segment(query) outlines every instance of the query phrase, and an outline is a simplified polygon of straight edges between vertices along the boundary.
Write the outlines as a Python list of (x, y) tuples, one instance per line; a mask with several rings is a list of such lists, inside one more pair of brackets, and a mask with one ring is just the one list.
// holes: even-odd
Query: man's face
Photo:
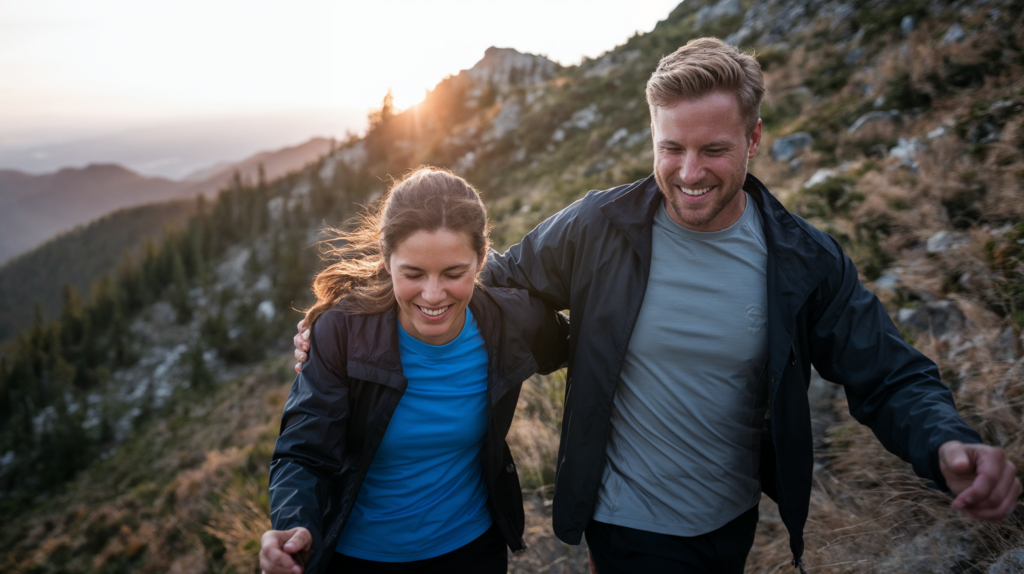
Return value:
[(749, 138), (734, 94), (717, 92), (693, 101), (681, 101), (670, 106), (652, 108), (652, 131), (655, 155), (654, 170), (656, 180), (665, 197), (667, 212), (674, 221), (691, 230), (703, 232), (717, 231), (728, 227), (737, 221), (745, 209), (745, 194), (740, 193), (746, 176), (748, 162), (758, 151), (761, 135), (760, 119)]

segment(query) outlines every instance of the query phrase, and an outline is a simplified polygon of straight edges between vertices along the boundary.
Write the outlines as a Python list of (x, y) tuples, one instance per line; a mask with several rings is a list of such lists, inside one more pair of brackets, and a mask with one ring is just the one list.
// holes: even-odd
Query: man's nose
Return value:
[(700, 155), (695, 153), (688, 153), (683, 156), (679, 171), (679, 176), (684, 184), (697, 184), (703, 181), (705, 177), (705, 170)]

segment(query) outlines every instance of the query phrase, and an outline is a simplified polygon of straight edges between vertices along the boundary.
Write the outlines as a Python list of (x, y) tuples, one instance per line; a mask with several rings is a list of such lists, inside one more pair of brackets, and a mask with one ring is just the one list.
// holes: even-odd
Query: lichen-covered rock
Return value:
[(1024, 548), (1019, 548), (1004, 554), (994, 563), (988, 569), (987, 574), (1019, 574), (1024, 573)]
[(776, 139), (771, 148), (771, 155), (774, 160), (781, 162), (785, 162), (789, 161), (795, 157), (797, 153), (811, 145), (813, 142), (813, 136), (806, 132), (796, 132), (796, 133)]

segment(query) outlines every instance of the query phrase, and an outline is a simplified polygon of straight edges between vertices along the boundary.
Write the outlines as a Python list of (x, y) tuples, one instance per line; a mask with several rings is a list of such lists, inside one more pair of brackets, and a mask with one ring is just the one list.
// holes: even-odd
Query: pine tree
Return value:
[(189, 298), (189, 285), (181, 255), (177, 250), (173, 250), (172, 258), (173, 268), (173, 279), (172, 290), (170, 300), (176, 312), (177, 322), (183, 324), (189, 321), (192, 315), (192, 310)]
[(194, 343), (188, 353), (188, 358), (190, 373), (189, 378), (190, 388), (195, 389), (203, 389), (207, 388), (213, 383), (214, 379), (213, 375), (206, 363), (204, 356), (203, 347), (197, 339)]

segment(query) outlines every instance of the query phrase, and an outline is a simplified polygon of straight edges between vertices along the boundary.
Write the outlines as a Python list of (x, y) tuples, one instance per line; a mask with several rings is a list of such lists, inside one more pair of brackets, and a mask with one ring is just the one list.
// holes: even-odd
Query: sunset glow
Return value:
[(675, 1), (651, 0), (623, 4), (615, 2), (551, 2), (525, 1), (514, 5), (454, 0), (427, 2), (400, 1), (375, 3), (298, 0), (290, 3), (234, 0), (161, 3), (102, 0), (85, 3), (70, 0), (0, 1), (0, 145), (16, 143), (44, 131), (131, 125), (173, 118), (289, 110), (330, 109), (367, 110), (378, 105), (390, 86), (399, 109), (413, 105), (442, 78), (473, 65), (490, 45), (543, 54), (566, 65), (606, 51), (639, 30), (649, 30), (675, 6)]

